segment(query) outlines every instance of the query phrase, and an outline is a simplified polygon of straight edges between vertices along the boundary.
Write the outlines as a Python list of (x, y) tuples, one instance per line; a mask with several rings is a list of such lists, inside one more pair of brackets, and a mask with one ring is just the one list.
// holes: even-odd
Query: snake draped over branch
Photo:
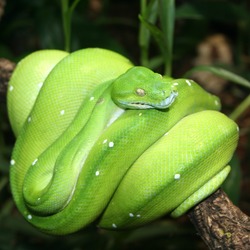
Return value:
[(128, 59), (112, 51), (96, 48), (88, 48), (71, 53), (55, 50), (44, 50), (35, 52), (29, 55), (18, 64), (9, 84), (7, 100), (10, 122), (17, 139), (10, 162), (10, 175), (11, 189), (16, 205), (26, 220), (42, 231), (51, 234), (61, 235), (74, 232), (94, 222), (104, 229), (123, 229), (142, 225), (168, 213), (174, 217), (178, 217), (212, 193), (222, 184), (230, 171), (228, 164), (236, 148), (238, 139), (238, 126), (220, 111), (220, 100), (203, 89), (191, 79), (174, 79), (157, 74), (146, 68), (133, 65)]

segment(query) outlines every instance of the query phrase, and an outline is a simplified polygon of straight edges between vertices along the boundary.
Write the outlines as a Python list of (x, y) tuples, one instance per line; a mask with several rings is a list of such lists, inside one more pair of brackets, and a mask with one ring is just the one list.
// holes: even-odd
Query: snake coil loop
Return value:
[(44, 232), (52, 234), (66, 234), (74, 232), (95, 221), (102, 227), (112, 229), (127, 228), (142, 225), (167, 213), (177, 218), (217, 189), (226, 178), (230, 170), (228, 164), (237, 145), (238, 135), (238, 126), (219, 111), (220, 103), (218, 98), (208, 93), (192, 80), (166, 78), (143, 67), (134, 67), (128, 59), (114, 52), (96, 48), (79, 50), (69, 55), (65, 52), (52, 50), (34, 52), (19, 63), (11, 79), (8, 91), (8, 109), (10, 121), (17, 138), (10, 163), (11, 188), (16, 205), (27, 221)]

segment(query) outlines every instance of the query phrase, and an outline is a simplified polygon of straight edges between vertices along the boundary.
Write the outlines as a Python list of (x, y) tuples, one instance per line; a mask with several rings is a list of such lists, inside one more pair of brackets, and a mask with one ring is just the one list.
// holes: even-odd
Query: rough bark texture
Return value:
[(250, 249), (250, 218), (246, 215), (237, 207), (231, 202), (226, 194), (220, 189), (204, 201), (191, 210), (188, 215), (195, 227), (201, 237), (209, 248), (210, 249)]
[(0, 0), (0, 20), (3, 15), (4, 13), (4, 8), (6, 3), (5, 0)]
[(15, 63), (12, 62), (6, 59), (2, 58), (0, 58), (0, 99), (1, 101), (6, 99), (7, 88), (8, 82), (13, 71), (15, 67)]
[[(243, 213), (235, 206), (232, 203), (227, 196), (222, 190), (219, 190), (212, 195), (189, 212), (189, 217), (201, 237), (210, 249), (238, 249), (236, 250), (245, 249), (250, 249), (250, 218)], [(15, 64), (5, 59), (0, 59), (0, 100), (6, 100), (7, 86), (11, 75), (15, 67)]]

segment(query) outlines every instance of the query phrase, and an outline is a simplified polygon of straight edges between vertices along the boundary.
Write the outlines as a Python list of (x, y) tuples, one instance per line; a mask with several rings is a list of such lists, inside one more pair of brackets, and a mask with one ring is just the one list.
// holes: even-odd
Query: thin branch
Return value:
[(15, 63), (12, 62), (4, 58), (0, 58), (0, 102), (5, 102), (6, 98), (7, 90), (8, 83), (12, 73), (15, 67)]

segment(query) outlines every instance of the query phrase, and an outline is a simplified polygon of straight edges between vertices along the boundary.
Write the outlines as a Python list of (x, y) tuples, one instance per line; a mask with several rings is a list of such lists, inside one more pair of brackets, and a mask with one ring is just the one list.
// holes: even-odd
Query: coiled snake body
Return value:
[(65, 234), (74, 232), (96, 220), (101, 227), (114, 229), (125, 228), (141, 225), (168, 213), (175, 217), (180, 216), (217, 189), (226, 178), (230, 170), (228, 164), (236, 147), (238, 138), (238, 126), (219, 111), (220, 103), (218, 98), (208, 93), (192, 80), (167, 78), (142, 67), (135, 67), (124, 57), (118, 54), (104, 49), (91, 48), (78, 51), (69, 55), (65, 52), (57, 51), (42, 51), (33, 53), (20, 63), (14, 73), (9, 86), (8, 95), (8, 110), (11, 123), (18, 140), (12, 153), (10, 178), (13, 196), (19, 210), (28, 221), (40, 230), (52, 234)]

